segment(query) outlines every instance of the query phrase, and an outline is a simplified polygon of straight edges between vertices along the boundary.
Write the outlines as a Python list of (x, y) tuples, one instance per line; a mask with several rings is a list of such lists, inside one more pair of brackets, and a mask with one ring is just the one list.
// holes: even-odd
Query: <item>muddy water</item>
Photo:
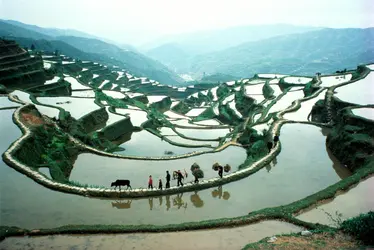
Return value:
[(374, 108), (355, 108), (357, 109), (352, 109), (353, 114), (355, 115), (365, 117), (363, 118), (374, 120)]
[[(204, 179), (209, 179), (218, 176), (218, 173), (212, 170), (212, 165), (216, 162), (223, 164), (230, 164), (233, 170), (238, 169), (238, 166), (246, 160), (246, 153), (244, 149), (239, 147), (232, 146), (222, 151), (214, 153), (209, 153), (193, 157), (174, 160), (162, 161), (145, 161), (111, 158), (90, 154), (83, 154), (79, 155), (77, 160), (71, 173), (70, 180), (77, 181), (83, 184), (94, 184), (108, 187), (110, 183), (118, 179), (129, 179), (133, 188), (147, 187), (148, 176), (152, 174), (154, 181), (156, 187), (160, 178), (165, 182), (165, 177), (167, 169), (171, 173), (173, 171), (185, 169), (190, 176), (183, 181), (191, 183), (194, 179), (190, 170), (191, 165), (196, 162), (204, 172)], [(171, 186), (176, 185), (176, 181), (172, 181)]]
[(265, 237), (274, 235), (300, 232), (302, 228), (295, 226), (291, 224), (278, 221), (264, 221), (259, 223), (242, 227), (231, 228), (211, 230), (204, 230), (183, 232), (161, 233), (125, 234), (113, 235), (90, 235), (80, 236), (66, 235), (35, 237), (17, 237), (9, 238), (0, 243), (0, 249), (5, 249), (9, 250), (30, 248), (37, 249), (57, 248), (60, 249), (132, 249), (178, 249), (182, 250), (199, 249), (242, 249), (246, 244), (258, 241)]
[[(128, 141), (120, 145), (126, 151), (117, 152), (117, 154), (133, 156), (165, 156), (165, 151), (172, 151), (174, 155), (179, 155), (189, 153), (196, 151), (210, 151), (213, 149), (205, 147), (194, 148), (180, 147), (172, 145), (158, 137), (145, 130), (139, 132), (134, 132), (131, 136), (131, 140)], [(202, 142), (199, 144), (209, 144), (209, 142), (206, 143)]]
[[(344, 220), (356, 216), (362, 213), (366, 213), (374, 210), (374, 200), (372, 195), (374, 191), (374, 177), (365, 180), (360, 183), (355, 187), (351, 189), (347, 192), (337, 196), (334, 200), (325, 204), (321, 205), (316, 208), (302, 214), (298, 216), (299, 219), (316, 223), (320, 223), (327, 224), (333, 226), (337, 226), (336, 221), (333, 220), (341, 219)], [(342, 214), (342, 216), (336, 215), (337, 212)]]
[[(193, 192), (147, 199), (121, 200), (96, 199), (61, 193), (47, 189), (25, 176), (17, 172), (0, 161), (0, 186), (1, 190), (0, 203), (0, 224), (5, 225), (29, 228), (48, 228), (71, 224), (165, 224), (204, 220), (227, 217), (241, 216), (255, 210), (267, 207), (283, 205), (298, 200), (316, 192), (341, 179), (336, 173), (332, 162), (324, 150), (325, 138), (320, 132), (320, 128), (304, 125), (285, 125), (281, 131), (282, 153), (277, 157), (275, 167), (269, 166), (261, 170), (254, 175), (242, 180), (228, 184), (220, 188), (213, 188), (197, 192)], [(0, 148), (2, 153), (21, 133), (11, 120), (12, 111), (0, 111), (1, 118), (0, 129), (1, 133)], [(124, 172), (127, 166), (123, 166)], [(146, 175), (144, 182), (148, 179)]]
[(308, 121), (308, 116), (312, 109), (312, 108), (317, 101), (324, 98), (326, 91), (327, 90), (323, 90), (318, 96), (307, 101), (301, 102), (301, 107), (297, 110), (293, 112), (287, 113), (283, 116), (285, 119), (297, 121)]
[(354, 103), (364, 105), (370, 104), (374, 104), (374, 73), (370, 72), (368, 76), (367, 76), (363, 79), (353, 83), (340, 87), (339, 86), (336, 90), (337, 94), (335, 94), (335, 96), (346, 102)]

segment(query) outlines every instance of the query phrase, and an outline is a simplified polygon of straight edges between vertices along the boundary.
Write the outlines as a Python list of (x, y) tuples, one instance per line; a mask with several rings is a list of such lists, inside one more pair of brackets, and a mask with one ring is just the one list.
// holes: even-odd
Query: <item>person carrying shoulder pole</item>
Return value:
[(183, 188), (182, 178), (183, 180), (184, 178), (180, 170), (179, 169), (177, 173), (178, 175), (178, 180), (177, 184), (178, 188), (180, 184)]

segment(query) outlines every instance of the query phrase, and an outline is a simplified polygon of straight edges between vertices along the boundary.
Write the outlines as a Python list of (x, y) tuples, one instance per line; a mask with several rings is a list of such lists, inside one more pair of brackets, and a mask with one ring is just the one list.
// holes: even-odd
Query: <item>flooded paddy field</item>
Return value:
[[(212, 188), (197, 184), (196, 191), (185, 191), (175, 188), (176, 194), (133, 199), (113, 198), (95, 198), (54, 191), (44, 187), (32, 179), (14, 170), (15, 161), (8, 161), (10, 166), (0, 160), (0, 218), (1, 226), (16, 226), (29, 229), (38, 228), (51, 228), (69, 225), (167, 225), (243, 216), (261, 209), (281, 206), (302, 200), (352, 175), (348, 168), (338, 160), (333, 147), (326, 145), (326, 136), (333, 136), (338, 128), (332, 123), (328, 123), (329, 129), (305, 124), (287, 123), (279, 129), (278, 125), (287, 120), (307, 122), (309, 113), (316, 102), (325, 98), (326, 90), (316, 94), (308, 93), (308, 87), (329, 87), (346, 82), (350, 83), (336, 89), (334, 95), (344, 101), (365, 105), (372, 103), (372, 73), (357, 82), (348, 82), (365, 74), (358, 71), (351, 74), (338, 74), (333, 76), (309, 77), (274, 74), (261, 74), (251, 78), (206, 86), (179, 87), (160, 83), (145, 77), (136, 77), (118, 66), (86, 62), (61, 56), (62, 64), (47, 63), (49, 73), (48, 80), (30, 88), (4, 91), (26, 103), (33, 104), (34, 97), (42, 104), (28, 105), (20, 109), (0, 110), (0, 153), (5, 152), (22, 134), (14, 122), (20, 122), (29, 128), (25, 131), (34, 144), (22, 144), (25, 155), (40, 154), (31, 161), (15, 151), (11, 152), (13, 159), (19, 156), (23, 164), (28, 164), (47, 177), (72, 185), (83, 186), (79, 192), (92, 195), (91, 191), (97, 186), (109, 188), (116, 179), (130, 180), (133, 189), (147, 188), (149, 175), (153, 176), (153, 185), (156, 189), (160, 178), (165, 186), (166, 171), (183, 170), (189, 175), (182, 181), (188, 183), (194, 180), (190, 165), (197, 163), (204, 173), (199, 178), (217, 186)], [(372, 188), (372, 176), (344, 194), (339, 195), (332, 202), (321, 205), (319, 210), (304, 211), (299, 217), (304, 220), (328, 224), (322, 211), (333, 212), (338, 206), (347, 217), (372, 209), (373, 205), (368, 195)], [(226, 249), (237, 244), (250, 233), (253, 239), (271, 234), (293, 232), (301, 229), (285, 223), (270, 221), (223, 231), (183, 232), (184, 237), (198, 237), (205, 239), (221, 234), (226, 236), (227, 241)], [(67, 239), (72, 246), (84, 244), (79, 236), (58, 236), (50, 243), (50, 238), (39, 238), (31, 244), (27, 240), (13, 241), (18, 246), (25, 244), (36, 247), (52, 244), (71, 247), (60, 242)], [(120, 240), (140, 239), (143, 235), (134, 234), (125, 236), (89, 236), (100, 245), (105, 238), (116, 241), (115, 246), (121, 246)], [(230, 164), (231, 172), (222, 174), (231, 182), (218, 187), (218, 173), (211, 168), (216, 162), (223, 166)], [(311, 94), (313, 99), (302, 102), (299, 109), (280, 116), (268, 117), (284, 110), (297, 100)], [(235, 181), (228, 179), (235, 176), (240, 168), (259, 166), (258, 171), (245, 178)], [(372, 108), (357, 105), (352, 111), (355, 115), (373, 119)], [(8, 100), (8, 96), (0, 96), (0, 107), (22, 106)], [(152, 240), (160, 242), (169, 241), (170, 234), (146, 236)], [(280, 136), (280, 146), (268, 151), (267, 145), (274, 140), (276, 134)], [(59, 115), (61, 108), (69, 112), (75, 119)], [(118, 155), (139, 157), (136, 159), (117, 158)], [(148, 160), (147, 157), (165, 157), (165, 160)], [(1, 247), (11, 245), (13, 239), (7, 239)], [(23, 119), (23, 112), (30, 112), (26, 123)], [(177, 180), (171, 179), (171, 186), (177, 186)], [(267, 121), (256, 124), (261, 116)], [(13, 112), (20, 114), (21, 119), (12, 116)], [(188, 155), (195, 152), (203, 152), (195, 156)], [(357, 129), (358, 125), (347, 128), (352, 130)], [(183, 155), (180, 159), (166, 159)], [(262, 160), (270, 160), (264, 167)], [(99, 195), (104, 190), (93, 190)], [(266, 88), (269, 83), (274, 92), (270, 90)], [(83, 143), (77, 143), (72, 138), (78, 139)], [(297, 85), (290, 90), (286, 86)], [(9, 154), (5, 154), (4, 159), (9, 159)], [(104, 156), (113, 151), (111, 157)]]
[[(173, 195), (142, 199), (96, 199), (61, 193), (47, 189), (25, 176), (20, 174), (1, 161), (0, 165), (1, 177), (1, 190), (8, 190), (1, 195), (1, 217), (2, 225), (11, 225), (28, 228), (45, 228), (73, 224), (165, 224), (240, 216), (252, 211), (263, 208), (287, 204), (316, 192), (336, 182), (340, 179), (333, 167), (333, 163), (324, 150), (324, 137), (318, 127), (302, 125), (287, 125), (283, 128), (281, 136), (284, 149), (272, 164), (249, 177), (220, 187), (194, 192), (190, 192)], [(109, 186), (110, 182), (120, 176), (130, 177), (131, 172), (136, 172), (140, 177), (138, 182), (145, 186), (149, 172), (133, 166), (123, 164), (129, 160), (120, 160), (114, 159), (87, 154), (83, 154), (78, 159), (73, 170), (72, 176), (82, 181), (92, 182), (97, 179), (98, 184)], [(0, 115), (9, 122), (1, 124), (1, 129), (9, 131), (1, 144), (1, 151), (5, 150), (9, 144), (21, 135), (19, 129), (10, 121), (12, 111), (1, 111)], [(152, 164), (148, 169), (154, 168), (156, 178), (164, 177), (165, 164), (172, 161), (162, 161), (156, 166), (145, 160), (143, 164)], [(297, 146), (296, 142), (302, 136), (309, 139), (299, 158), (295, 160), (294, 151)], [(314, 157), (304, 162), (307, 152), (315, 152)], [(187, 167), (194, 161), (187, 158), (185, 159)], [(290, 175), (293, 180), (293, 184), (289, 185)], [(209, 168), (213, 175), (217, 173)], [(244, 160), (244, 156), (238, 162)], [(173, 165), (170, 170), (177, 166)]]
[(346, 102), (354, 103), (362, 105), (373, 104), (374, 104), (374, 73), (370, 72), (368, 76), (365, 77), (365, 78), (355, 82), (339, 87), (335, 90), (338, 93), (335, 96)]

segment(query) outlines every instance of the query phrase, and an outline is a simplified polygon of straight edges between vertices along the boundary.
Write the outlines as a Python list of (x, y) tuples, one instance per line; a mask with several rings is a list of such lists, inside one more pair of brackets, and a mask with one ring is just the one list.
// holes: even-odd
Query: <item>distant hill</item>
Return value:
[(165, 44), (153, 49), (149, 50), (146, 54), (148, 56), (156, 60), (157, 60), (176, 72), (185, 72), (189, 68), (191, 56), (189, 54), (176, 44), (171, 43), (169, 44)]
[(97, 36), (80, 31), (72, 29), (67, 29), (49, 28), (45, 28), (34, 25), (26, 24), (18, 21), (12, 20), (1, 20), (0, 18), (0, 21), (2, 21), (19, 27), (37, 32), (46, 35), (50, 37), (67, 36), (73, 36), (87, 38), (96, 39), (101, 40), (105, 42), (114, 44), (124, 49), (135, 51), (136, 51), (136, 48), (130, 45), (126, 44), (118, 44), (115, 42), (108, 39)]
[(205, 82), (210, 82), (217, 83), (217, 82), (221, 83), (234, 80), (238, 80), (241, 78), (239, 77), (238, 77), (230, 75), (220, 73), (216, 73), (216, 74), (204, 76), (200, 81)]
[(366, 29), (326, 29), (299, 34), (287, 35), (276, 37), (255, 42), (251, 42), (221, 51), (198, 56), (193, 59), (190, 70), (197, 73), (213, 74), (218, 73), (228, 74), (240, 77), (246, 77), (256, 73), (281, 72), (287, 74), (313, 74), (318, 71), (322, 73), (334, 72), (338, 69), (351, 67), (355, 68), (357, 64), (370, 62), (374, 61), (374, 28), (368, 28)]
[[(14, 39), (22, 44), (29, 47), (32, 43), (26, 43), (27, 39), (38, 44), (37, 49), (54, 51), (56, 48), (62, 53), (72, 57), (77, 57), (84, 60), (88, 60), (93, 57), (101, 62), (116, 61), (124, 68), (128, 70), (135, 75), (140, 76), (145, 76), (156, 80), (165, 84), (172, 84), (177, 85), (184, 82), (179, 76), (171, 71), (162, 64), (136, 52), (124, 49), (97, 39), (68, 36), (51, 36), (32, 30), (21, 27), (18, 25), (14, 25), (7, 22), (0, 21), (0, 36)], [(100, 54), (103, 57), (100, 61)]]
[(138, 76), (145, 76), (159, 81), (166, 84), (178, 84), (184, 81), (179, 77), (179, 76), (169, 70), (169, 69), (159, 62), (153, 60), (141, 54), (136, 53), (132, 51), (122, 49), (114, 45), (106, 43), (102, 41), (95, 39), (83, 38), (79, 37), (67, 36), (61, 36), (56, 38), (79, 49), (86, 52), (106, 55), (110, 58), (115, 59), (122, 62), (125, 68), (129, 70), (134, 74)]
[(145, 54), (161, 62), (177, 72), (186, 72), (192, 56), (222, 50), (248, 42), (261, 40), (281, 35), (302, 33), (320, 29), (322, 28), (289, 25), (287, 24), (278, 24), (274, 25), (267, 25), (245, 26), (234, 27), (216, 30), (210, 30), (184, 34), (170, 35), (143, 46), (140, 48), (147, 51)]

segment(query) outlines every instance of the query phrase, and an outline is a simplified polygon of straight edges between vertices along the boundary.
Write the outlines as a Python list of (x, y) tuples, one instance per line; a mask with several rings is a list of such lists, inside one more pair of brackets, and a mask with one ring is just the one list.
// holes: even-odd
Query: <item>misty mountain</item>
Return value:
[(213, 74), (218, 73), (228, 74), (240, 77), (247, 77), (257, 73), (272, 73), (276, 72), (288, 74), (313, 74), (318, 71), (322, 73), (330, 73), (342, 68), (354, 68), (361, 63), (366, 63), (374, 61), (374, 28), (368, 28), (366, 29), (326, 29), (299, 34), (281, 36), (254, 42), (245, 43), (238, 46), (221, 51), (198, 56), (193, 59), (190, 70), (197, 73)]
[[(6, 22), (0, 21), (0, 36), (13, 39), (25, 46), (31, 47), (31, 41), (37, 45), (36, 48), (40, 50), (46, 50), (50, 51), (59, 50), (60, 52), (69, 56), (78, 58), (82, 60), (93, 60), (89, 58), (95, 58), (95, 60), (103, 63), (111, 61), (111, 63), (116, 62), (116, 64), (128, 70), (133, 74), (139, 76), (145, 76), (166, 84), (177, 84), (184, 82), (181, 78), (162, 64), (136, 52), (120, 48), (112, 44), (107, 43), (97, 39), (68, 36), (61, 36), (55, 37), (31, 30)], [(27, 43), (26, 44), (27, 39), (32, 39)]]
[(149, 50), (146, 54), (148, 56), (152, 58), (161, 62), (169, 68), (177, 72), (181, 71), (182, 72), (186, 72), (190, 65), (190, 61), (191, 55), (185, 51), (179, 46), (176, 44), (169, 43), (171, 44), (165, 44), (153, 49)]
[(124, 50), (114, 45), (106, 43), (102, 41), (95, 39), (85, 38), (70, 36), (59, 36), (58, 39), (79, 49), (83, 51), (88, 53), (92, 53), (101, 54), (109, 57), (109, 58), (121, 61), (124, 65), (123, 67), (129, 70), (134, 74), (138, 76), (142, 76), (149, 77), (156, 80), (166, 84), (177, 84), (183, 82), (181, 78), (159, 62), (151, 59), (141, 54), (128, 50)]
[(188, 66), (193, 56), (221, 50), (236, 46), (251, 41), (257, 41), (281, 35), (302, 33), (320, 29), (315, 27), (297, 26), (285, 24), (278, 24), (274, 25), (241, 26), (215, 30), (202, 31), (184, 34), (172, 35), (167, 36), (141, 47), (141, 49), (146, 50), (145, 54), (150, 57), (161, 62), (177, 72), (188, 72)]
[(78, 37), (96, 39), (104, 41), (108, 43), (116, 44), (118, 46), (124, 49), (136, 51), (136, 50), (133, 46), (126, 44), (118, 44), (115, 42), (108, 39), (89, 34), (84, 32), (72, 29), (67, 29), (49, 28), (45, 28), (34, 25), (26, 24), (18, 21), (12, 20), (1, 20), (0, 18), (0, 21), (26, 29), (34, 31), (47, 36), (51, 38), (53, 37), (55, 38), (59, 36), (74, 36)]

